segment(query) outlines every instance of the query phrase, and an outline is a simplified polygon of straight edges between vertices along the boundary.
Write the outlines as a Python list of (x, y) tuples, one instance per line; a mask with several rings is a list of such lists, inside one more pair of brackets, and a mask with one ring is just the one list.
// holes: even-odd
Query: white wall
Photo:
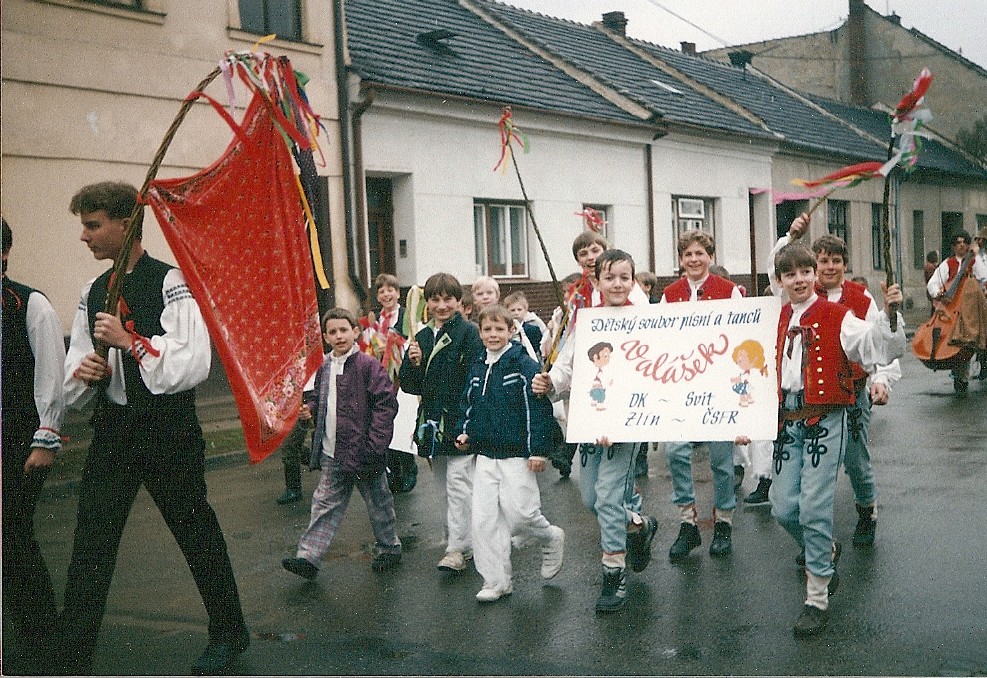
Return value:
[[(364, 116), (363, 139), (365, 172), (394, 178), (395, 241), (408, 240), (408, 258), (396, 258), (401, 284), (421, 283), (431, 274), (441, 270), (455, 275), (465, 284), (476, 278), (473, 215), (473, 198), (521, 201), (522, 193), (512, 164), (504, 173), (492, 171), (499, 155), (498, 107), (445, 104), (441, 115), (428, 110), (420, 100), (380, 94)], [(582, 218), (575, 216), (585, 203), (613, 205), (609, 227), (615, 247), (625, 249), (646, 266), (648, 261), (646, 184), (644, 147), (653, 134), (650, 130), (625, 129), (515, 110), (515, 123), (529, 138), (530, 152), (516, 155), (524, 184), (556, 272), (560, 278), (577, 269), (571, 253), (571, 241), (584, 229)], [(550, 277), (532, 228), (528, 244), (530, 277), (539, 281)]]

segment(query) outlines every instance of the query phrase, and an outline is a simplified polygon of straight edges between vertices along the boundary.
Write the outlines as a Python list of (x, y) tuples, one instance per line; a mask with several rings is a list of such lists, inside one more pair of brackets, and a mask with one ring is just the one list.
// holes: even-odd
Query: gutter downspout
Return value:
[(337, 95), (337, 102), (340, 120), (340, 135), (346, 240), (347, 248), (347, 270), (351, 286), (362, 307), (368, 299), (368, 292), (357, 268), (357, 262), (363, 260), (359, 258), (353, 210), (354, 198), (354, 184), (352, 175), (350, 137), (351, 119), (349, 107), (348, 76), (345, 52), (345, 22), (343, 8), (343, 0), (333, 0), (334, 42)]
[(354, 183), (360, 188), (354, 192), (355, 208), (355, 223), (357, 227), (357, 250), (360, 254), (361, 274), (366, 273), (362, 270), (365, 259), (362, 255), (368, 251), (366, 232), (364, 226), (367, 222), (366, 195), (366, 185), (364, 173), (364, 163), (362, 143), (362, 116), (373, 104), (376, 94), (375, 90), (366, 88), (363, 100), (356, 105), (352, 113), (352, 148)]
[(653, 155), (653, 147), (651, 143), (645, 145), (645, 153), (646, 197), (647, 212), (648, 212), (647, 220), (649, 271), (654, 272), (656, 268), (655, 237), (654, 196)]

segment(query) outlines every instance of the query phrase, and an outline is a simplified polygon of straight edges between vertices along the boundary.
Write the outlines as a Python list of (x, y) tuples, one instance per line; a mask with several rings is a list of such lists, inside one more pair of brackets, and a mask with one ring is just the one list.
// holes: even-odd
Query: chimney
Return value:
[(752, 52), (745, 50), (729, 51), (728, 56), (732, 66), (744, 69), (746, 65), (750, 64), (754, 55)]
[(626, 35), (626, 27), (628, 22), (623, 11), (613, 11), (602, 14), (602, 22), (605, 27), (621, 35)]
[(681, 47), (681, 51), (685, 54), (692, 55), (697, 55), (696, 47), (696, 43), (692, 42), (684, 41), (680, 42)]
[(849, 14), (847, 22), (847, 43), (849, 67), (849, 95), (850, 103), (863, 106), (867, 106), (867, 74), (866, 70), (867, 58), (866, 13), (868, 9), (863, 0), (849, 0)]

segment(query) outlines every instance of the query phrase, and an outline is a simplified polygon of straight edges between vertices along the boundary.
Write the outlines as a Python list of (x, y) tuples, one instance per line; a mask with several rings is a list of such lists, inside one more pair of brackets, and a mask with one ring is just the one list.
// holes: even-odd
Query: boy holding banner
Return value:
[[(771, 489), (773, 515), (806, 552), (806, 595), (803, 610), (793, 629), (796, 637), (819, 633), (828, 621), (828, 596), (838, 585), (835, 563), (840, 553), (832, 537), (834, 495), (840, 465), (847, 442), (847, 410), (855, 403), (850, 364), (855, 361), (870, 371), (903, 355), (905, 344), (904, 322), (899, 313), (897, 332), (892, 333), (886, 310), (889, 305), (900, 304), (903, 298), (898, 284), (885, 289), (885, 308), (874, 323), (859, 319), (849, 308), (817, 296), (816, 257), (802, 244), (784, 246), (775, 258), (775, 277), (790, 300), (782, 309), (778, 327), (777, 350), (781, 426), (774, 450), (774, 482)], [(751, 441), (742, 435), (737, 440), (740, 445)]]
[[(627, 565), (636, 572), (642, 571), (650, 561), (652, 540), (658, 526), (655, 518), (641, 514), (642, 505), (641, 498), (634, 490), (634, 456), (638, 443), (611, 443), (605, 435), (594, 444), (583, 444), (579, 447), (582, 466), (579, 478), (580, 491), (585, 506), (597, 516), (601, 534), (603, 583), (595, 608), (597, 613), (615, 612), (623, 607), (627, 597)], [(596, 287), (602, 295), (603, 306), (623, 306), (631, 303), (628, 299), (635, 284), (633, 259), (625, 252), (618, 250), (606, 250), (595, 259)], [(569, 339), (549, 372), (536, 375), (532, 381), (532, 391), (539, 395), (554, 393), (561, 397), (569, 391), (572, 379), (575, 340)]]
[[(744, 298), (742, 292), (733, 282), (709, 272), (715, 252), (715, 242), (709, 234), (698, 230), (684, 232), (679, 238), (677, 246), (681, 267), (685, 275), (664, 289), (660, 303), (734, 299)], [(673, 485), (673, 502), (679, 509), (681, 522), (678, 536), (668, 552), (670, 560), (679, 561), (701, 544), (692, 473), (692, 442), (666, 442), (665, 448)], [(709, 555), (722, 556), (732, 553), (732, 515), (736, 505), (734, 482), (733, 441), (707, 441), (707, 446), (714, 483), (714, 531)]]

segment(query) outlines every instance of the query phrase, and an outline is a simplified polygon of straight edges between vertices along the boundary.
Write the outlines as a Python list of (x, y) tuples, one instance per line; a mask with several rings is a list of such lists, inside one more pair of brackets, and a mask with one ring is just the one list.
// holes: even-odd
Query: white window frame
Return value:
[[(525, 279), (530, 278), (528, 216), (523, 203), (475, 199), (474, 204), (475, 263), (477, 275), (487, 275), (500, 279), (506, 278)], [(501, 216), (500, 224), (506, 225), (499, 240), (499, 248), (502, 254), (503, 264), (502, 271), (492, 265), (491, 240), (491, 216), (498, 212)], [(521, 220), (520, 229), (517, 228), (517, 219)]]

